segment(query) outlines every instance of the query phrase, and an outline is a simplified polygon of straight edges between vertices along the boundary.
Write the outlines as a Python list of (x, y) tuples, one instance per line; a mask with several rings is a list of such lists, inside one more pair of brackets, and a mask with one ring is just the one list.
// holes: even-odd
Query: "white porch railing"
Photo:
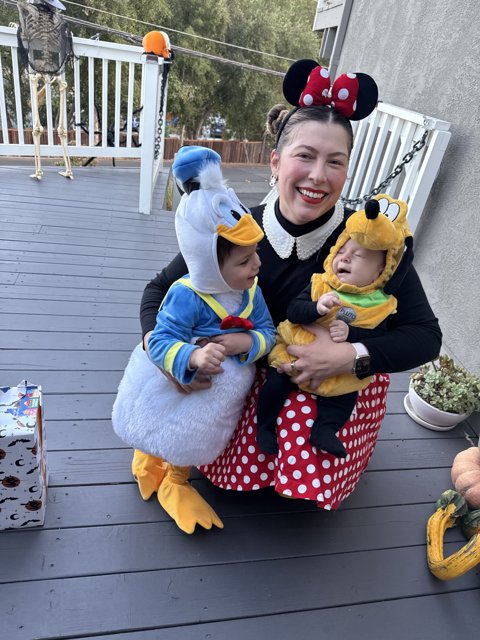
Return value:
[[(163, 164), (164, 128), (160, 132), (158, 125), (164, 60), (155, 56), (145, 56), (141, 47), (77, 38), (73, 37), (76, 59), (72, 68), (67, 68), (62, 75), (68, 83), (65, 117), (69, 131), (69, 155), (79, 157), (140, 158), (139, 212), (151, 213), (153, 191), (159, 171)], [(34, 156), (34, 147), (28, 127), (32, 124), (31, 99), (27, 75), (18, 68), (16, 29), (0, 26), (0, 128), (2, 135), (0, 156)], [(45, 128), (41, 146), (41, 156), (63, 157), (61, 145), (54, 127), (58, 98), (47, 84), (43, 106), (40, 111), (42, 124)], [(165, 90), (163, 109), (165, 115), (167, 90)], [(138, 112), (138, 123), (134, 119)]]
[(413, 149), (415, 142), (421, 140), (424, 132), (428, 131), (424, 147), (416, 153), (399, 174), (382, 192), (406, 201), (409, 207), (408, 220), (413, 233), (416, 229), (451, 136), (449, 122), (429, 117), (422, 114), (386, 103), (381, 102), (370, 116), (363, 121), (353, 123), (355, 136), (353, 152), (350, 160), (349, 175), (342, 194), (345, 198), (354, 199), (368, 194), (391, 174), (394, 168), (401, 163), (405, 155)]

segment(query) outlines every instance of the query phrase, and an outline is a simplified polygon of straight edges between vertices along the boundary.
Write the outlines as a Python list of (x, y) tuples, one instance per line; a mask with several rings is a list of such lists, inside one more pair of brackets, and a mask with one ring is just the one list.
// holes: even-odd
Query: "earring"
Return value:
[(278, 181), (278, 175), (276, 174), (272, 174), (270, 179), (269, 181), (269, 185), (271, 188), (275, 187)]

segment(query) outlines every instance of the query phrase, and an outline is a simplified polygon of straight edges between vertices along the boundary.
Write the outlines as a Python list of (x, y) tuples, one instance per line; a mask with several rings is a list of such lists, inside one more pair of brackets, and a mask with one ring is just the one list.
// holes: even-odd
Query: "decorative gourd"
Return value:
[(465, 499), (471, 508), (480, 509), (480, 449), (473, 446), (458, 453), (455, 458), (452, 466), (451, 473), (452, 482), (455, 488)]
[[(427, 525), (427, 559), (429, 568), (433, 575), (439, 579), (445, 581), (459, 577), (480, 563), (480, 510), (469, 513), (465, 500), (457, 491), (449, 490), (444, 492), (437, 502), (437, 510), (429, 519)], [(462, 518), (462, 529), (466, 536), (470, 538), (468, 543), (455, 553), (444, 559), (443, 552), (443, 540), (446, 529), (454, 526), (459, 518)]]

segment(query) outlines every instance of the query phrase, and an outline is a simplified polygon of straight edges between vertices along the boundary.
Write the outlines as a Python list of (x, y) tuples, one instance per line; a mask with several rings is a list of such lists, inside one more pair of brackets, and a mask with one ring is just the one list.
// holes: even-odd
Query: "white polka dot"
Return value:
[(242, 439), (242, 444), (245, 445), (246, 443), (246, 436), (243, 436)]
[(324, 498), (323, 493), (319, 492), (316, 498), (316, 500), (319, 502), (323, 502)]
[(320, 75), (324, 78), (329, 78), (329, 73), (328, 69), (322, 67), (320, 70)]
[(246, 464), (248, 461), (248, 457), (246, 456), (242, 456), (242, 459), (241, 460), (243, 464)]
[(257, 458), (259, 462), (264, 462), (265, 460), (265, 455), (262, 453), (260, 453)]
[(306, 468), (307, 472), (310, 473), (315, 473), (316, 467), (315, 469), (315, 465), (311, 464), (309, 464)]
[(328, 97), (329, 91), (326, 87), (322, 92), (322, 96), (324, 97)]
[(332, 508), (330, 504), (325, 504), (323, 508), (325, 509), (323, 510), (330, 511)]
[(356, 78), (356, 74), (354, 73), (346, 73), (347, 77), (351, 79), (355, 79)]
[(228, 490), (231, 490), (232, 488), (230, 484), (227, 484), (225, 488)]
[(297, 470), (295, 470), (292, 475), (294, 479), (299, 480), (302, 476), (301, 472)]
[(295, 411), (291, 410), (290, 410), (286, 412), (286, 416), (291, 419), (295, 417)]
[(291, 402), (291, 401), (288, 397), (286, 401), (285, 401), (283, 406), (286, 407), (290, 406)]
[(303, 485), (299, 485), (298, 490), (299, 493), (302, 494), (306, 492), (307, 491), (307, 487), (306, 486), (302, 484)]
[(286, 429), (282, 429), (279, 433), (279, 437), (284, 438), (286, 438), (288, 434), (287, 430)]
[(331, 492), (328, 488), (327, 490), (325, 490), (324, 494), (327, 499), (331, 497)]
[(257, 474), (258, 468), (258, 467), (254, 464), (250, 466), (250, 471), (255, 474), (256, 472)]
[(237, 480), (236, 476), (234, 475), (232, 475), (231, 480), (234, 484)]
[(260, 475), (260, 479), (263, 481), (267, 480), (268, 478), (268, 474), (264, 473), (261, 473)]
[(256, 490), (260, 489), (260, 486), (258, 484), (254, 484), (252, 487), (252, 490)]
[(304, 459), (308, 459), (310, 457), (310, 453), (306, 450), (302, 450), (301, 453), (301, 457)]
[(289, 456), (287, 462), (288, 460), (288, 463), (292, 465), (296, 463), (296, 457), (294, 456)]
[(247, 430), (247, 432), (250, 436), (253, 432), (253, 427), (249, 426)]
[(342, 430), (342, 436), (347, 437), (348, 435), (348, 430), (349, 429), (345, 428), (343, 429)]
[(237, 466), (236, 468), (236, 472), (240, 474), (242, 472), (242, 468), (241, 466)]
[(311, 413), (311, 407), (305, 405), (304, 407), (303, 405), (301, 409), (302, 413), (307, 414)]
[(288, 480), (287, 476), (281, 475), (279, 478), (280, 483), (283, 484), (287, 484)]
[(284, 449), (287, 451), (289, 451), (291, 449), (292, 445), (290, 442), (286, 442), (284, 445)]
[(249, 484), (251, 480), (249, 476), (248, 475), (244, 475), (243, 480), (243, 481), (245, 484)]
[(307, 427), (311, 428), (312, 424), (313, 426), (314, 420), (310, 418), (311, 419), (307, 419), (305, 423)]
[(251, 444), (248, 448), (248, 452), (251, 453), (251, 454), (255, 452), (255, 447), (252, 445)]
[(305, 402), (306, 398), (306, 396), (302, 394), (298, 394), (297, 396), (297, 400), (300, 402)]
[(270, 462), (267, 464), (267, 468), (270, 470), (274, 470), (275, 465), (274, 462)]
[(282, 424), (282, 419), (279, 415), (276, 420), (277, 427), (278, 426)]
[(283, 491), (283, 495), (291, 497), (292, 495), (292, 491), (290, 489), (286, 489)]
[(332, 480), (330, 475), (326, 474), (323, 478), (325, 483), (329, 484), (331, 481)]
[(301, 436), (300, 436), (296, 438), (296, 441), (297, 445), (302, 446), (305, 444), (305, 438)]
[(322, 467), (326, 469), (330, 468), (331, 464), (331, 462), (330, 461), (325, 459), (325, 460), (322, 461)]
[(355, 101), (353, 105), (353, 110), (355, 111), (357, 108), (357, 101)]
[(305, 106), (310, 106), (313, 102), (313, 98), (311, 94), (306, 94), (303, 98), (303, 102)]
[(254, 416), (253, 420), (254, 424), (257, 424), (257, 416)]
[(348, 89), (344, 88), (341, 88), (338, 94), (338, 98), (342, 100), (346, 100), (349, 96), (349, 92)]
[(291, 429), (294, 431), (299, 431), (301, 427), (299, 423), (294, 423), (291, 425)]
[(312, 485), (314, 488), (318, 488), (320, 485), (321, 484), (319, 479), (317, 478), (316, 478), (312, 481)]

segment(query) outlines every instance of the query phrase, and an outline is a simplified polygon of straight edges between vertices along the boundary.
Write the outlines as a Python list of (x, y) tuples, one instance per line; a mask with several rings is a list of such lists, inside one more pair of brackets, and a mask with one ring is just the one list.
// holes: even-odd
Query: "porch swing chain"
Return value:
[(412, 149), (403, 156), (402, 160), (392, 171), (389, 176), (367, 194), (363, 195), (362, 197), (351, 199), (341, 197), (341, 200), (346, 204), (355, 205), (359, 205), (368, 200), (374, 196), (384, 192), (384, 190), (402, 171), (405, 165), (407, 165), (411, 161), (418, 151), (420, 151), (425, 145), (430, 130), (426, 129), (423, 134), (421, 139), (414, 142)]
[(157, 160), (160, 152), (162, 137), (164, 114), (163, 115), (164, 105), (164, 101), (168, 72), (170, 67), (170, 63), (164, 60), (162, 72), (161, 90), (159, 110), (155, 139), (154, 144), (154, 160)]

